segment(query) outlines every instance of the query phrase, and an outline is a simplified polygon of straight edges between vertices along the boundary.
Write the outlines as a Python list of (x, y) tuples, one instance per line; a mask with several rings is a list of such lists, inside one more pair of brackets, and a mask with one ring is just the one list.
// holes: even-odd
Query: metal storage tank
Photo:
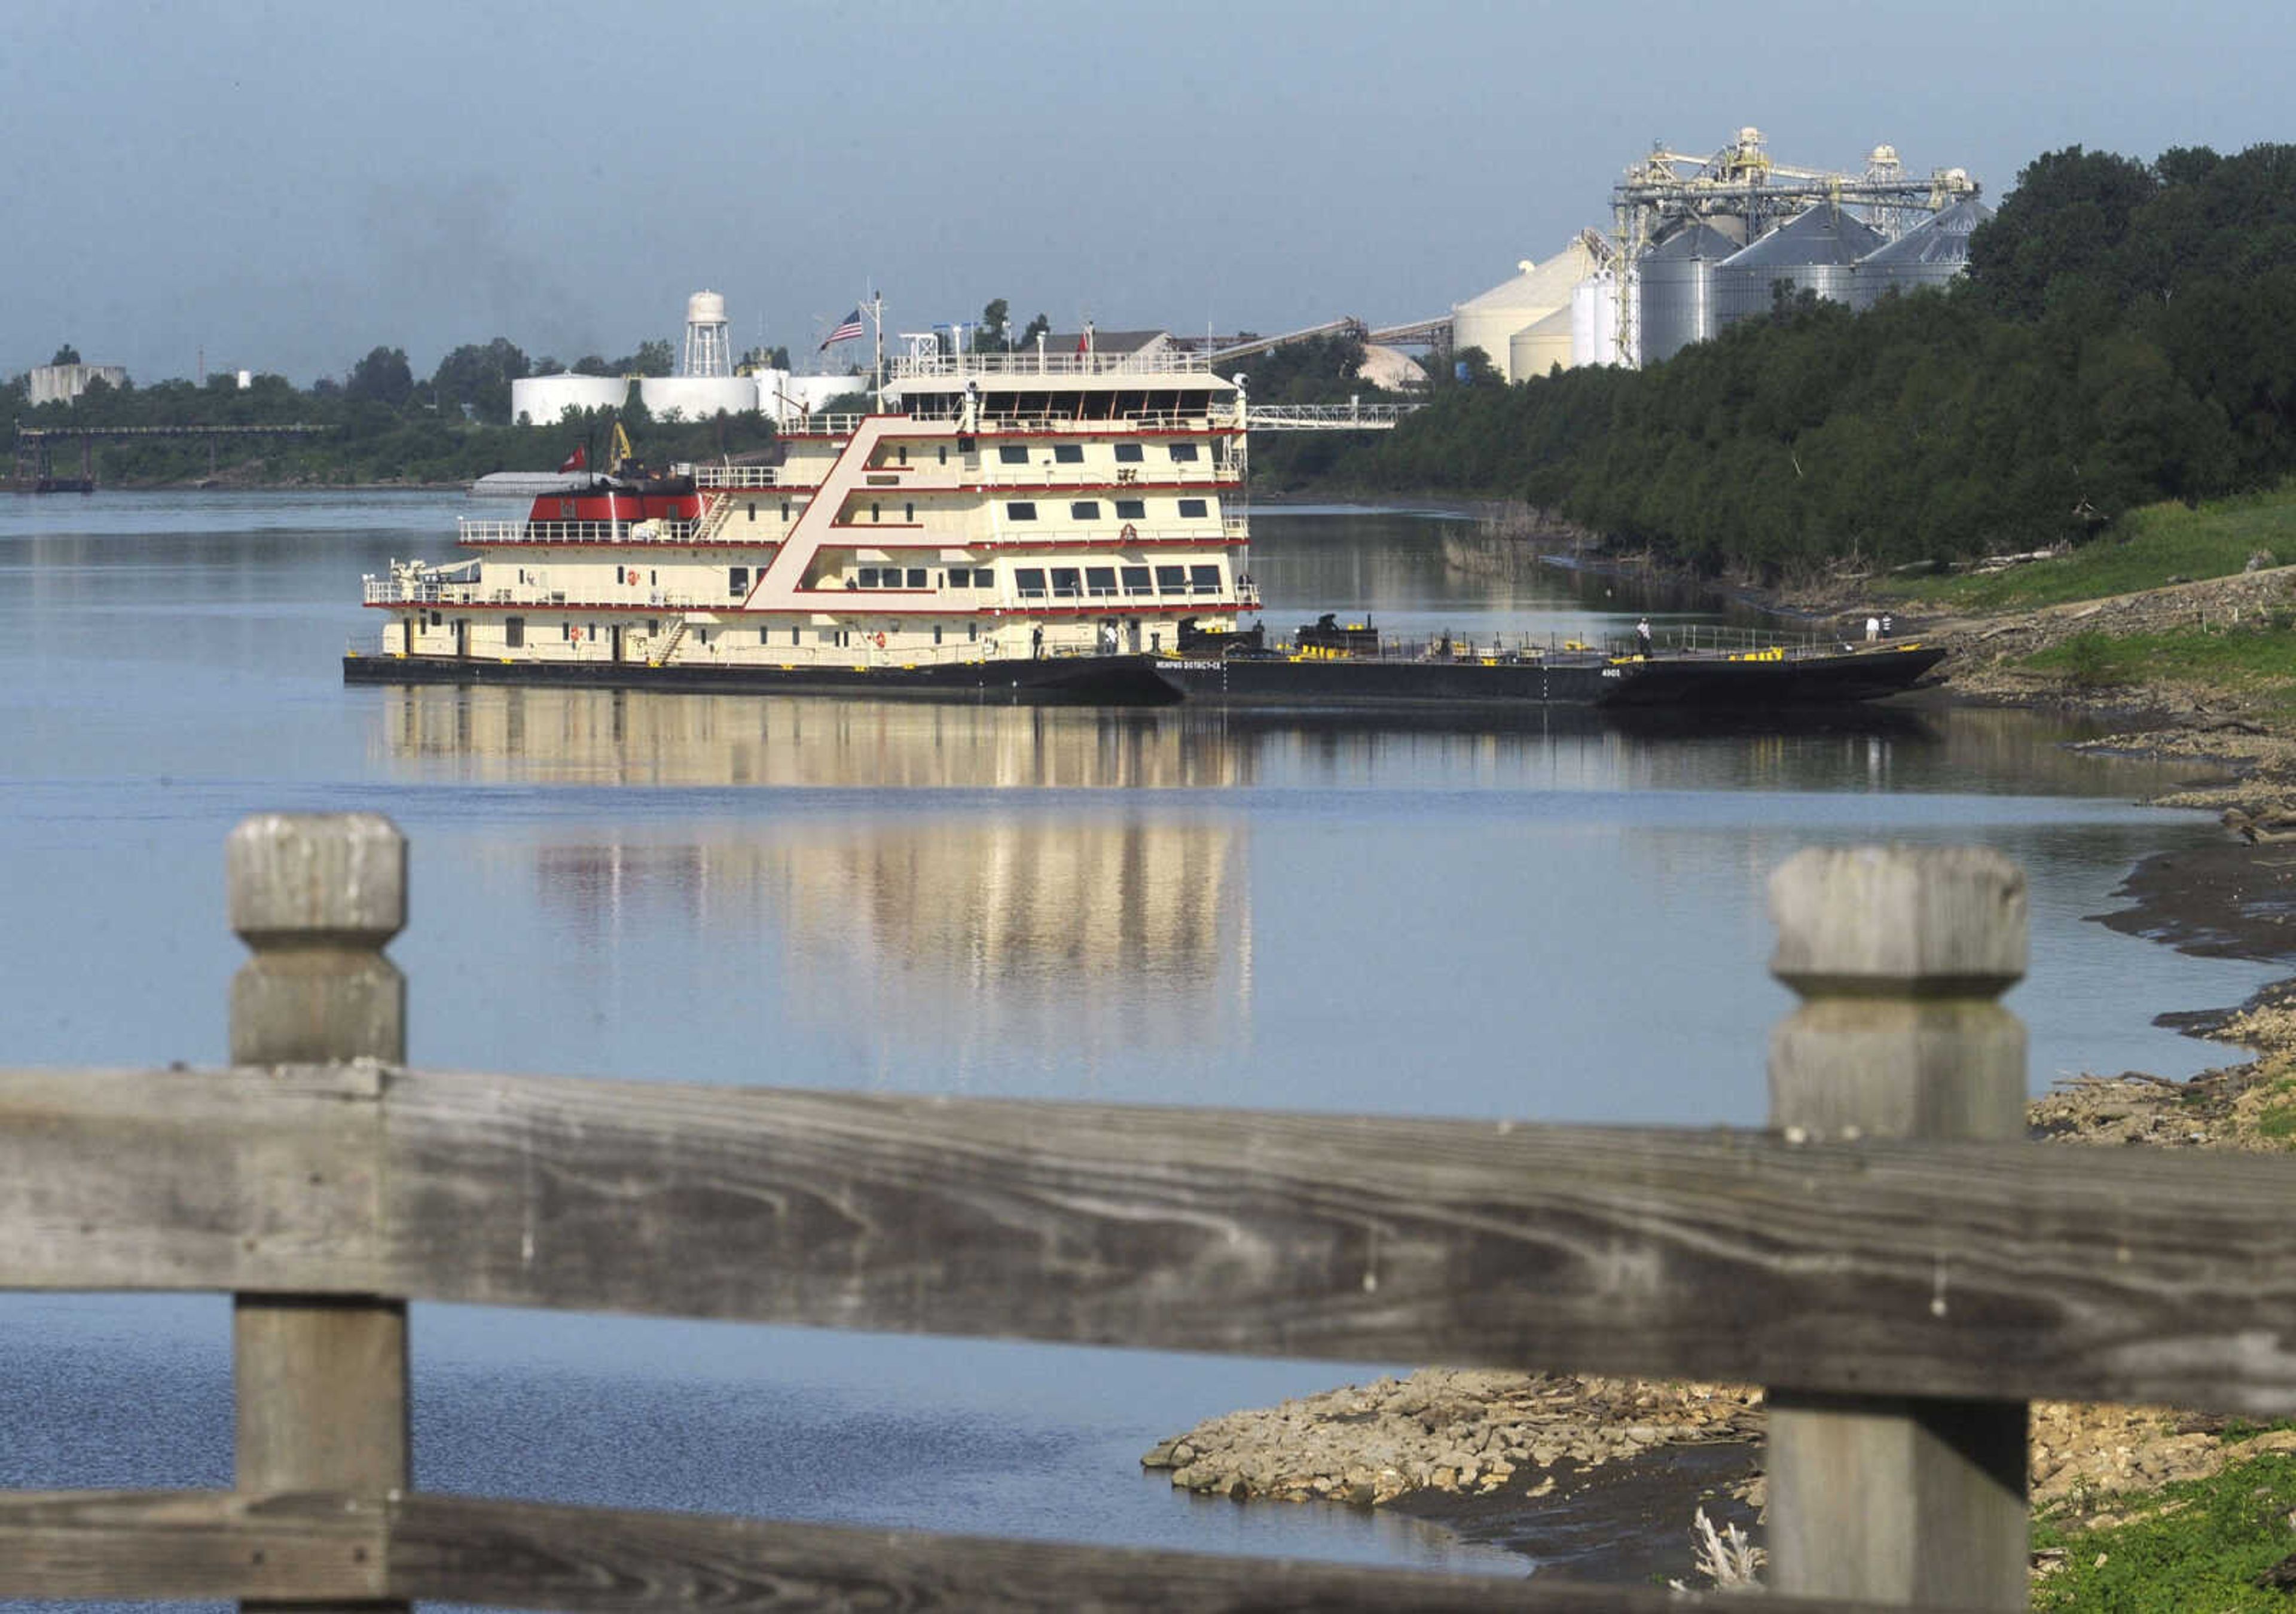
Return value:
[(1504, 379), (1512, 381), (1510, 345), (1513, 336), (1570, 305), (1573, 287), (1595, 269), (1594, 255), (1582, 242), (1575, 240), (1564, 250), (1540, 265), (1523, 259), (1518, 275), (1453, 308), (1453, 348), (1480, 348)]
[(1849, 305), (1853, 299), (1856, 262), (1884, 244), (1882, 233), (1833, 203), (1822, 203), (1800, 215), (1715, 268), (1714, 298), (1718, 329), (1742, 319), (1767, 314), (1773, 307), (1775, 283), (1784, 280), (1798, 292), (1806, 289), (1823, 298)]
[(1691, 342), (1710, 339), (1719, 327), (1714, 307), (1715, 276), (1721, 264), (1740, 251), (1737, 242), (1703, 221), (1693, 221), (1657, 243), (1636, 262), (1634, 291), (1636, 313), (1633, 363), (1647, 365), (1666, 359)]
[(511, 418), (539, 425), (554, 424), (569, 406), (580, 410), (623, 407), (628, 387), (625, 378), (561, 373), (516, 380), (512, 382)]
[(1520, 381), (1546, 376), (1557, 365), (1567, 369), (1572, 365), (1572, 308), (1567, 305), (1510, 337), (1508, 370), (1511, 379)]
[(1881, 246), (1857, 262), (1854, 284), (1854, 306), (1867, 308), (1893, 288), (1904, 293), (1929, 286), (1944, 286), (1964, 271), (1968, 263), (1970, 236), (1977, 226), (1992, 217), (1991, 210), (1973, 198), (1965, 198), (1928, 217), (1894, 241)]
[(708, 420), (721, 411), (739, 414), (759, 407), (759, 385), (753, 376), (680, 376), (676, 377), (642, 377), (637, 389), (649, 411), (659, 420), (676, 411), (686, 421)]
[(1615, 364), (1622, 362), (1618, 344), (1620, 282), (1615, 274), (1605, 270), (1573, 287), (1571, 307), (1571, 347), (1573, 365)]

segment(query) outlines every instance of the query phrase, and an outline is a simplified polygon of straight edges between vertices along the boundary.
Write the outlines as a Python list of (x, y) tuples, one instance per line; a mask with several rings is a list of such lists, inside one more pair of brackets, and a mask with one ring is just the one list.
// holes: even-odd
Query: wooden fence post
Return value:
[[(1770, 901), (1779, 933), (1772, 972), (1805, 999), (1774, 1031), (1769, 1062), (1772, 1123), (1791, 1136), (1979, 1140), (2024, 1136), (2025, 1040), (2023, 1024), (1995, 1000), (2025, 972), (2027, 919), (2023, 878), (2013, 864), (1989, 850), (1867, 848), (1798, 854), (1773, 875)], [(1780, 1594), (2001, 1610), (2028, 1607), (2027, 1408), (2023, 1402), (1818, 1395), (1774, 1386), (1767, 1396), (1771, 1583)], [(1953, 1303), (1943, 1251), (1929, 1315), (1906, 1317), (1906, 1329), (1923, 1328)]]
[[(229, 1047), (234, 1064), (316, 1063), (360, 1060), (402, 1063), (406, 1053), (406, 980), (380, 949), (405, 925), (406, 843), (390, 820), (373, 814), (254, 815), (236, 826), (226, 845), (230, 925), (255, 953), (232, 982)], [(237, 1487), (242, 1491), (330, 1490), (377, 1498), (408, 1487), (411, 1469), (406, 1304), (401, 1300), (242, 1294), (234, 1297)], [(347, 1604), (367, 1611), (406, 1604)]]

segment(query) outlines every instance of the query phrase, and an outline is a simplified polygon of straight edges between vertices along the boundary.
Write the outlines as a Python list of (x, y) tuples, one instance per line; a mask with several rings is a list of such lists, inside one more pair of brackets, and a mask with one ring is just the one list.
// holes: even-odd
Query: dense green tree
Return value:
[(82, 360), (78, 350), (71, 344), (68, 342), (60, 346), (50, 362), (51, 365), (65, 365), (80, 364)]
[(475, 419), (496, 424), (508, 424), (510, 417), (511, 382), (530, 374), (526, 354), (505, 338), (496, 337), (485, 345), (465, 344), (452, 350), (442, 359), (430, 381), (436, 401), (442, 406), (469, 409)]
[(394, 410), (406, 403), (414, 390), (414, 378), (404, 349), (378, 346), (356, 363), (344, 384), (345, 396), (356, 404), (374, 403)]

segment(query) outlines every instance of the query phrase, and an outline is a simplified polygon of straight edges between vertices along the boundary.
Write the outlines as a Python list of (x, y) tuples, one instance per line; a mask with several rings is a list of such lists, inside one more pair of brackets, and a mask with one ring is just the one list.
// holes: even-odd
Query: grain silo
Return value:
[(1524, 259), (1516, 276), (1453, 308), (1453, 350), (1480, 348), (1505, 381), (1520, 379), (1512, 369), (1512, 338), (1570, 305), (1574, 287), (1598, 267), (1594, 254), (1584, 242), (1575, 239), (1565, 250), (1541, 264)]
[(1716, 274), (1721, 265), (1741, 250), (1739, 244), (1720, 230), (1702, 221), (1691, 220), (1658, 242), (1637, 261), (1632, 291), (1635, 298), (1635, 362), (1642, 365), (1661, 361), (1688, 344), (1710, 338), (1719, 327), (1715, 310)]
[(1573, 287), (1571, 307), (1572, 363), (1576, 365), (1620, 364), (1627, 361), (1620, 348), (1620, 300), (1622, 284), (1615, 270), (1605, 268)]
[(1509, 338), (1509, 362), (1507, 367), (1510, 379), (1519, 381), (1547, 375), (1556, 366), (1570, 368), (1574, 361), (1572, 337), (1573, 309), (1568, 303)]
[(1854, 285), (1854, 304), (1860, 308), (1870, 307), (1891, 289), (1906, 293), (1924, 287), (1941, 287), (1966, 270), (1971, 236), (1977, 226), (1991, 217), (1991, 211), (1973, 198), (1965, 198), (1933, 214), (1894, 241), (1877, 248), (1857, 263)]
[(1718, 327), (1770, 313), (1782, 282), (1796, 295), (1807, 290), (1821, 298), (1848, 305), (1852, 301), (1856, 263), (1882, 245), (1886, 237), (1836, 204), (1825, 201), (1807, 210), (1715, 267), (1714, 291)]

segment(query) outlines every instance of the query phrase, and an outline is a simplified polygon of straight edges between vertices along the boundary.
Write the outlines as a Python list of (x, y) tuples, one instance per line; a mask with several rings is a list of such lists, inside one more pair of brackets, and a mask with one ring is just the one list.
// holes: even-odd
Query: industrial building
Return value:
[(36, 366), (29, 371), (28, 401), (32, 407), (53, 402), (75, 402), (94, 381), (101, 380), (112, 389), (126, 386), (128, 375), (123, 365), (72, 363)]
[(799, 376), (782, 370), (758, 369), (734, 374), (726, 299), (721, 293), (704, 290), (689, 297), (677, 375), (665, 377), (609, 377), (562, 373), (527, 378), (512, 382), (512, 416), (514, 421), (541, 424), (558, 421), (565, 411), (626, 408), (633, 389), (653, 416), (696, 420), (761, 409), (777, 420), (818, 407), (830, 397), (860, 389), (867, 383), (852, 376)]
[(1612, 229), (1582, 231), (1562, 252), (1453, 307), (1450, 335), (1455, 350), (1478, 347), (1509, 381), (1584, 364), (1655, 364), (1736, 322), (1769, 312), (1782, 287), (1864, 309), (1890, 292), (1942, 285), (1966, 268), (1971, 233), (1990, 215), (1965, 169), (1941, 168), (1921, 178), (1908, 175), (1893, 146), (1876, 145), (1857, 174), (1790, 167), (1772, 160), (1760, 131), (1748, 127), (1723, 150), (1700, 157), (1655, 148), (1614, 187)]

